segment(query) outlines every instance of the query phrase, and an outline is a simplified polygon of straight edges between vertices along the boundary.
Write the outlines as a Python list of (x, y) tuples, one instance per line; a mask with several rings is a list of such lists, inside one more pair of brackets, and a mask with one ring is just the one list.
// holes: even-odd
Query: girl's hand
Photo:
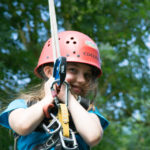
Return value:
[[(57, 96), (59, 100), (63, 103), (65, 103), (66, 97), (66, 86), (63, 84), (62, 84), (60, 89), (56, 91), (58, 91), (57, 95), (58, 94)], [(68, 95), (69, 96), (70, 95), (70, 91), (67, 92), (69, 92)]]
[(45, 95), (44, 100), (47, 101), (48, 104), (53, 103), (53, 97), (51, 91), (51, 87), (54, 80), (53, 76), (52, 78), (51, 76), (48, 80), (47, 82), (46, 80), (44, 87)]
[[(66, 93), (66, 88), (67, 88), (65, 84), (63, 84), (59, 90), (59, 92), (57, 96), (58, 96), (59, 100), (63, 103), (67, 102), (66, 101), (67, 96)], [(72, 93), (71, 89), (69, 90), (68, 91), (68, 101), (72, 98), (70, 97), (75, 97), (73, 98), (77, 99), (77, 95)], [(70, 87), (69, 86), (69, 88), (70, 88)]]

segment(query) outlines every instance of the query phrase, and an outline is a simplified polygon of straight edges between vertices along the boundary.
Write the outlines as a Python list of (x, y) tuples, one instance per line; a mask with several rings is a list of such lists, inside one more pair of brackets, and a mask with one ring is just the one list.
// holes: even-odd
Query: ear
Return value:
[(53, 67), (49, 66), (45, 66), (43, 69), (43, 71), (46, 77), (50, 78), (52, 76), (53, 72)]

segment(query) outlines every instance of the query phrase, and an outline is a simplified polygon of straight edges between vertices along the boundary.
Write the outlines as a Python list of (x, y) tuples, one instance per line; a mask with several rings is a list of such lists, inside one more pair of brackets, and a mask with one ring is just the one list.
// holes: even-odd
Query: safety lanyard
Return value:
[[(49, 5), (50, 21), (51, 29), (52, 43), (53, 55), (54, 63), (53, 76), (55, 79), (55, 80), (52, 85), (51, 90), (52, 92), (56, 90), (52, 87), (56, 84), (59, 86), (61, 86), (62, 83), (64, 83), (66, 72), (66, 61), (65, 57), (61, 57), (59, 45), (58, 39), (56, 17), (54, 1), (53, 0), (49, 0)], [(68, 110), (65, 104), (58, 104), (60, 102), (56, 101), (57, 99), (55, 101), (55, 102), (58, 106), (58, 116), (60, 123), (61, 121), (62, 127), (64, 132), (62, 133), (66, 136), (69, 137), (69, 119)], [(63, 118), (67, 118), (67, 123), (64, 123)], [(57, 96), (57, 93), (55, 96), (52, 97), (56, 98)], [(65, 98), (68, 99), (68, 96)], [(67, 83), (66, 86), (67, 87), (68, 87)], [(67, 103), (68, 105), (68, 100)]]
[[(58, 136), (61, 142), (63, 148), (67, 150), (72, 149), (72, 150), (77, 149), (78, 146), (76, 140), (74, 132), (69, 128), (69, 121), (68, 102), (69, 83), (65, 82), (66, 70), (66, 58), (61, 56), (60, 51), (58, 38), (57, 29), (56, 17), (55, 13), (55, 9), (54, 0), (47, 0), (50, 2), (49, 3), (50, 23), (51, 27), (52, 47), (53, 51), (54, 67), (53, 72), (53, 76), (55, 80), (52, 84), (51, 87), (52, 94), (54, 98), (55, 106), (57, 106), (58, 110), (58, 119), (55, 117), (51, 111), (52, 110), (48, 111), (48, 109), (53, 107), (52, 104), (47, 107), (46, 106), (43, 110), (46, 112), (49, 112), (49, 116), (53, 119), (52, 120), (47, 127), (44, 123), (43, 126), (44, 130), (48, 133), (52, 135), (48, 140), (46, 143), (51, 143), (50, 141), (53, 141), (52, 143), (52, 146), (57, 140), (54, 141), (53, 140), (52, 138), (56, 135)], [(64, 85), (66, 89), (65, 96), (65, 104), (60, 103), (57, 96), (57, 90), (55, 87), (56, 83), (57, 85), (56, 87), (60, 88), (62, 84)]]

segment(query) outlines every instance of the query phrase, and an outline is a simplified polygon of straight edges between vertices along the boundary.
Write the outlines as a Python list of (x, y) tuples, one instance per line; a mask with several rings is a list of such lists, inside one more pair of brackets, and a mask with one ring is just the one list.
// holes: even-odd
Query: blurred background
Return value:
[[(96, 104), (100, 111), (110, 122), (109, 127), (105, 130), (103, 138), (99, 145), (91, 149), (94, 150), (150, 150), (150, 94), (150, 0), (77, 0), (55, 0), (58, 26), (59, 31), (68, 30), (75, 30), (80, 31), (90, 36), (97, 44), (99, 48), (101, 57), (103, 74), (101, 78), (98, 80), (99, 86), (98, 94), (96, 100)], [(8, 104), (20, 91), (24, 91), (41, 82), (34, 74), (33, 70), (36, 64), (44, 43), (50, 36), (50, 28), (48, 2), (47, 0), (24, 0), (1, 0), (0, 3), (0, 111), (2, 111)], [(0, 147), (3, 150), (13, 150), (13, 135), (6, 129), (0, 126)]]

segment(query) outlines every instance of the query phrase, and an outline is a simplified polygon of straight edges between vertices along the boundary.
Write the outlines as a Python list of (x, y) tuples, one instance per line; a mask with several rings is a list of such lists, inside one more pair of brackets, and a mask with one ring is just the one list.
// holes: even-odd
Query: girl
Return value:
[[(108, 122), (99, 112), (95, 106), (94, 108), (93, 101), (86, 100), (85, 98), (90, 92), (97, 88), (96, 85), (96, 79), (102, 74), (101, 70), (99, 52), (97, 47), (93, 40), (86, 35), (82, 33), (75, 31), (65, 31), (58, 34), (59, 40), (60, 51), (62, 56), (66, 57), (67, 61), (67, 65), (66, 76), (65, 80), (70, 86), (68, 97), (69, 98), (68, 109), (70, 116), (71, 121), (70, 128), (76, 133), (75, 135), (78, 145), (78, 149), (83, 150), (88, 150), (92, 146), (97, 145), (101, 139), (103, 134), (103, 130), (108, 126)], [(61, 143), (61, 142), (55, 143), (50, 147), (46, 147), (46, 141), (52, 136), (40, 128), (40, 124), (47, 121), (43, 108), (54, 104), (54, 99), (51, 92), (50, 88), (54, 82), (53, 75), (53, 62), (54, 64), (51, 38), (45, 44), (42, 51), (39, 59), (38, 64), (34, 71), (36, 75), (44, 80), (44, 82), (39, 90), (25, 94), (21, 95), (20, 99), (17, 99), (10, 103), (8, 107), (5, 111), (1, 113), (0, 118), (0, 124), (12, 130), (19, 135), (18, 138), (17, 146), (19, 150), (35, 150), (50, 149), (63, 149)], [(65, 88), (63, 84), (57, 96), (60, 103), (65, 103)], [(51, 138), (52, 140), (56, 140)]]

